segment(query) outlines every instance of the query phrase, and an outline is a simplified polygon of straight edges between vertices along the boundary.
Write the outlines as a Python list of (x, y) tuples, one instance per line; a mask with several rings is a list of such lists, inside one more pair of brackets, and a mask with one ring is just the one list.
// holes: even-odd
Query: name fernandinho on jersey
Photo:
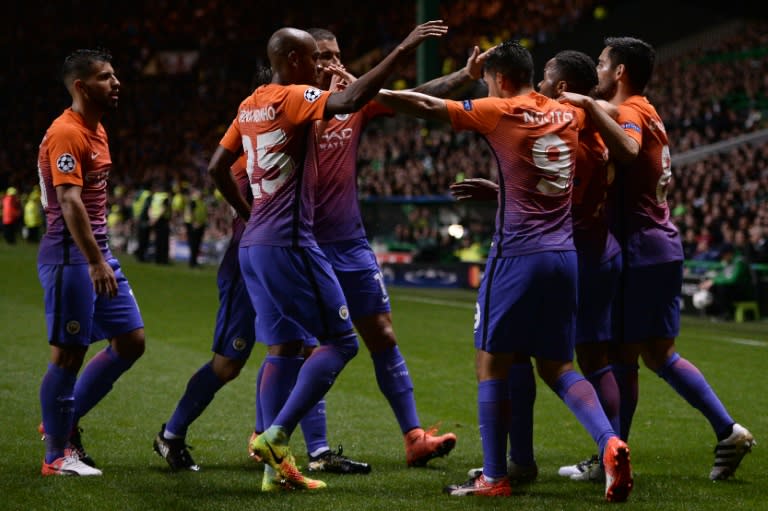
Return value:
[(574, 118), (573, 112), (566, 110), (556, 110), (545, 112), (523, 110), (524, 123), (531, 123), (540, 125), (545, 124), (563, 124), (572, 122)]
[(276, 116), (276, 109), (271, 105), (259, 108), (248, 108), (240, 111), (238, 117), (239, 122), (256, 122), (273, 121)]

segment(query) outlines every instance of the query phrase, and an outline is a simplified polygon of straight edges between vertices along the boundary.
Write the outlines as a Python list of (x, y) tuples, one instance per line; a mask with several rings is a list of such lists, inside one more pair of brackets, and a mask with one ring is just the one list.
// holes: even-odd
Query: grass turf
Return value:
[[(143, 358), (117, 382), (114, 389), (82, 422), (85, 446), (105, 473), (101, 478), (44, 478), (39, 475), (43, 446), (35, 430), (40, 418), (38, 388), (48, 360), (41, 289), (36, 276), (35, 247), (0, 245), (0, 326), (0, 395), (2, 406), (0, 445), (0, 509), (15, 510), (149, 510), (194, 509), (217, 510), (267, 509), (305, 510), (438, 510), (463, 509), (588, 510), (605, 508), (600, 484), (567, 482), (556, 474), (559, 465), (581, 460), (596, 451), (589, 437), (555, 395), (539, 381), (535, 437), (540, 476), (534, 485), (515, 487), (513, 499), (452, 498), (441, 494), (442, 486), (464, 480), (467, 469), (482, 464), (476, 412), (472, 332), (475, 292), (455, 290), (390, 289), (396, 332), (414, 382), (417, 404), (424, 427), (437, 423), (460, 436), (456, 449), (446, 458), (435, 459), (424, 469), (406, 469), (401, 434), (388, 404), (378, 390), (369, 357), (365, 349), (348, 365), (327, 397), (329, 439), (332, 447), (342, 443), (346, 455), (372, 463), (373, 472), (366, 476), (323, 475), (330, 488), (321, 493), (261, 494), (261, 468), (247, 459), (246, 442), (253, 424), (253, 384), (263, 350), (259, 345), (240, 377), (224, 388), (190, 430), (187, 440), (202, 470), (198, 473), (170, 473), (165, 462), (152, 451), (152, 437), (169, 417), (191, 374), (210, 357), (210, 344), (216, 308), (215, 269), (190, 270), (184, 266), (138, 265), (128, 255), (120, 258), (137, 297), (146, 323), (147, 349)], [(630, 441), (636, 485), (625, 510), (768, 510), (768, 464), (761, 444), (744, 461), (734, 480), (715, 483), (708, 480), (715, 440), (707, 421), (648, 370), (641, 370), (641, 397)], [(718, 323), (686, 316), (678, 343), (679, 351), (702, 370), (735, 419), (749, 428), (760, 442), (768, 438), (768, 394), (764, 377), (768, 353), (768, 322)], [(301, 434), (298, 430), (291, 441), (300, 464), (307, 462)], [(89, 351), (90, 357), (105, 345), (101, 342)]]

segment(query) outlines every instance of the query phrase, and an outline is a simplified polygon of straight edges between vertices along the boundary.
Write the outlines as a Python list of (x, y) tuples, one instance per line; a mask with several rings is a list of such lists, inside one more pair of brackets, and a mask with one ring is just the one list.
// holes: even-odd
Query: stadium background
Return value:
[[(622, 1), (568, 0), (529, 1), (395, 0), (374, 12), (365, 3), (331, 0), (321, 4), (208, 1), (103, 1), (35, 2), (16, 3), (4, 17), (2, 37), (6, 64), (0, 72), (3, 118), (0, 151), (0, 192), (14, 186), (24, 201), (35, 188), (37, 147), (48, 122), (70, 103), (57, 75), (62, 60), (73, 48), (100, 45), (112, 50), (122, 89), (119, 112), (104, 119), (112, 144), (111, 215), (112, 246), (118, 254), (133, 253), (136, 243), (135, 200), (142, 189), (168, 192), (173, 198), (171, 259), (183, 264), (188, 256), (183, 209), (193, 191), (200, 191), (207, 202), (208, 220), (201, 262), (215, 264), (227, 243), (230, 214), (205, 172), (207, 161), (241, 98), (250, 92), (256, 67), (265, 63), (265, 40), (280, 25), (327, 27), (337, 34), (347, 67), (359, 75), (406, 34), (418, 18), (444, 18), (451, 27), (448, 37), (427, 46), (391, 79), (391, 88), (409, 87), (462, 66), (472, 45), (484, 47), (508, 38), (522, 39), (531, 50), (539, 73), (548, 58), (562, 48), (576, 48), (597, 57), (605, 35), (627, 34), (643, 37), (660, 52), (656, 72), (647, 92), (664, 120), (672, 143), (673, 171), (670, 206), (683, 235), (689, 272), (684, 293), (688, 298), (706, 271), (716, 267), (721, 245), (732, 244), (750, 261), (764, 315), (768, 315), (768, 117), (768, 24), (764, 2)], [(370, 125), (359, 150), (359, 190), (367, 228), (390, 284), (476, 287), (492, 227), (493, 206), (455, 204), (447, 192), (449, 183), (464, 176), (495, 177), (496, 169), (484, 142), (472, 134), (454, 134), (445, 127), (399, 116)]]

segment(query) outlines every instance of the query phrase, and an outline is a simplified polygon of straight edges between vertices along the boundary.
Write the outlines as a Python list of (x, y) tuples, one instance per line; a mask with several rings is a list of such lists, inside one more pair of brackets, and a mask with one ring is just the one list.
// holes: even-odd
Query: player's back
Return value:
[(45, 211), (47, 227), (40, 244), (39, 261), (45, 263), (85, 263), (86, 259), (77, 247), (66, 225), (56, 192), (56, 186), (68, 184), (81, 187), (81, 198), (86, 210), (91, 229), (103, 254), (109, 255), (107, 227), (107, 181), (112, 163), (105, 129), (100, 123), (95, 131), (85, 125), (80, 115), (69, 108), (56, 118), (48, 129), (40, 145), (38, 157), (38, 168), (41, 184), (41, 201)]
[(236, 144), (241, 143), (246, 156), (246, 167), (253, 196), (252, 213), (242, 240), (242, 245), (261, 244), (279, 246), (305, 246), (314, 244), (312, 228), (316, 181), (316, 153), (311, 129), (312, 121), (321, 119), (327, 94), (311, 86), (269, 84), (260, 87), (240, 104), (234, 124), (237, 128), (238, 136), (221, 139), (223, 144), (234, 151)]
[(448, 108), (456, 129), (472, 129), (484, 135), (496, 157), (499, 170), (499, 206), (493, 250), (499, 255), (509, 256), (551, 250), (573, 250), (571, 206), (572, 180), (579, 133), (585, 118), (583, 111), (570, 105), (557, 102), (536, 92), (504, 99), (492, 97), (471, 101), (455, 102)]

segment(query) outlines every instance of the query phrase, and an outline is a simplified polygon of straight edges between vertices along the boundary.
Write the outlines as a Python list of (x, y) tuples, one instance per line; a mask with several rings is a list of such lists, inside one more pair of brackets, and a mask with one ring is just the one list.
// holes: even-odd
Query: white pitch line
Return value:
[(474, 310), (475, 306), (474, 304), (470, 304), (463, 302), (444, 300), (427, 298), (409, 295), (400, 295), (395, 298), (400, 300), (435, 305), (439, 305), (463, 309)]
[(742, 345), (762, 347), (768, 347), (768, 342), (751, 339), (735, 338), (728, 337), (723, 339), (724, 341)]

